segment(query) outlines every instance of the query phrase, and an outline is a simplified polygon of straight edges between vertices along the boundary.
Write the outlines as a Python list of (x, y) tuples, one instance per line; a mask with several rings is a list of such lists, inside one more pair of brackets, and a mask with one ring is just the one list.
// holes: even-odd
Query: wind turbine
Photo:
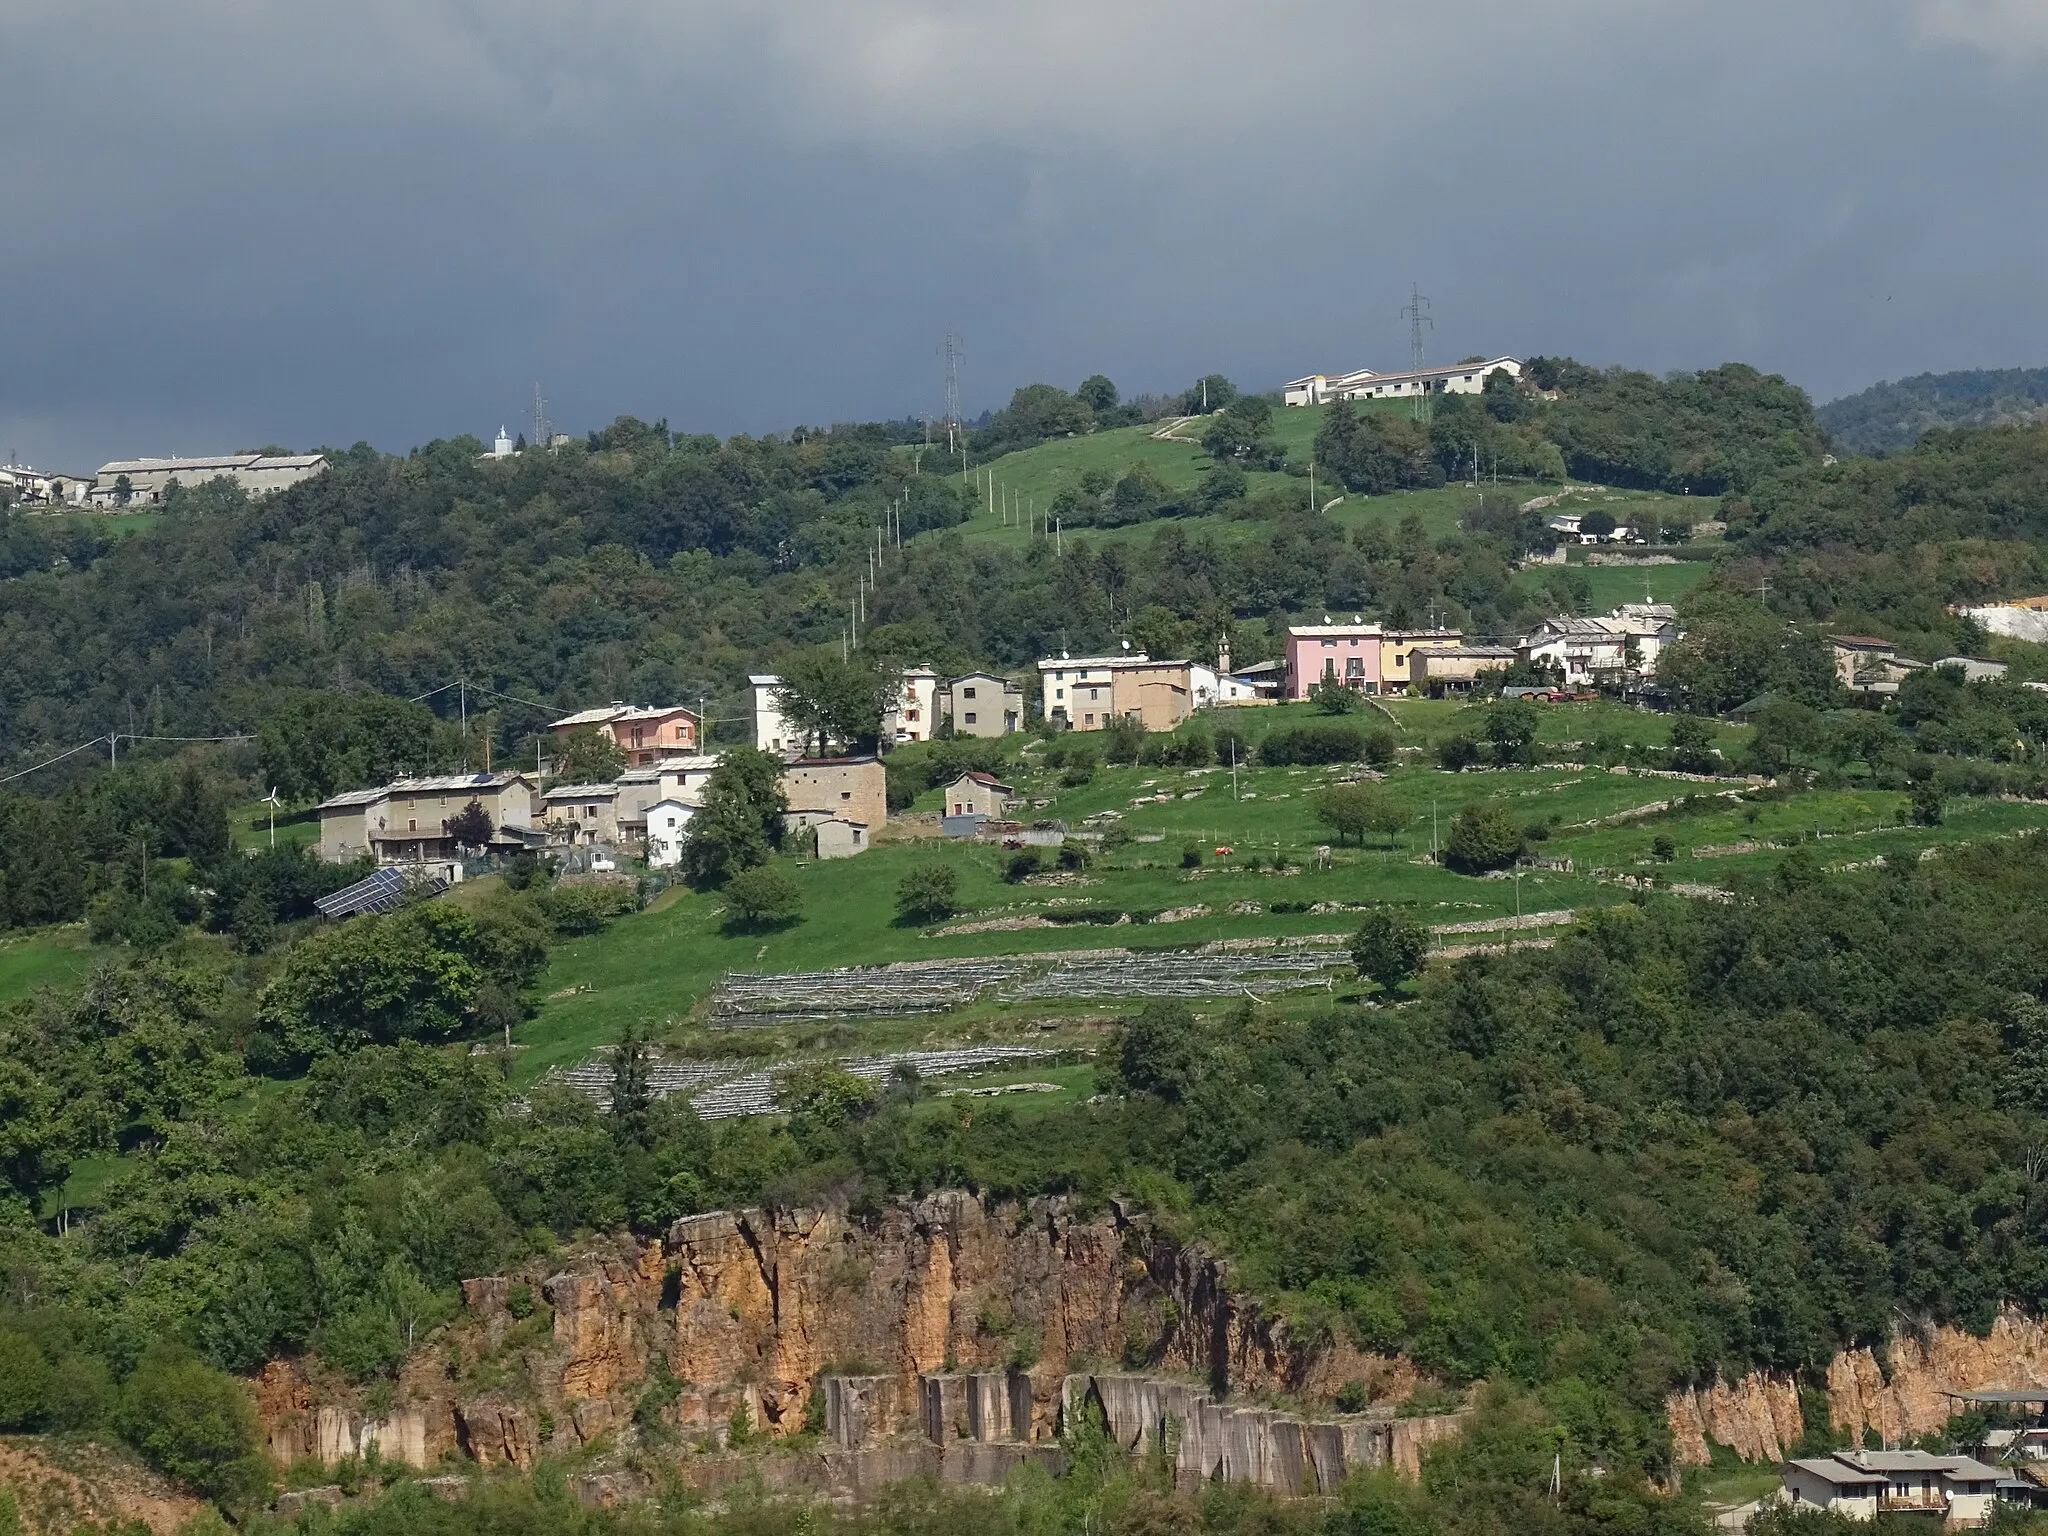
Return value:
[(272, 787), (269, 793), (264, 799), (264, 803), (269, 804), (269, 846), (273, 851), (275, 847), (275, 812), (280, 802), (276, 788)]

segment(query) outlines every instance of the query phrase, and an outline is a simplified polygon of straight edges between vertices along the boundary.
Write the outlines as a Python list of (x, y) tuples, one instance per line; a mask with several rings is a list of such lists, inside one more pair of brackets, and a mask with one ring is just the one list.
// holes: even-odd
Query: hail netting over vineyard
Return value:
[(1030, 956), (921, 961), (820, 972), (755, 974), (731, 973), (720, 986), (714, 1002), (714, 1023), (724, 1024), (801, 1019), (831, 1019), (862, 1016), (899, 1017), (944, 1011), (974, 1000), (987, 989), (1028, 973), (1036, 963)]
[(729, 975), (714, 996), (713, 1025), (734, 1026), (806, 1019), (883, 1018), (940, 1012), (969, 1003), (992, 989), (996, 996), (1023, 1000), (1152, 997), (1207, 997), (1258, 994), (1327, 983), (1321, 972), (1350, 963), (1347, 951), (1334, 945), (1301, 945), (1257, 951), (1200, 950), (1144, 952), (1116, 949), (899, 964), (821, 972)]
[[(778, 1112), (775, 1076), (798, 1063), (783, 1062), (767, 1067), (739, 1060), (669, 1061), (656, 1058), (649, 1066), (649, 1088), (654, 1097), (683, 1096), (704, 1120)], [(839, 1059), (834, 1065), (869, 1082), (884, 1082), (899, 1066), (908, 1065), (921, 1077), (934, 1077), (1047, 1058), (1060, 1053), (1043, 1048), (991, 1045), (942, 1050), (906, 1052)], [(594, 1100), (602, 1108), (609, 1108), (614, 1069), (608, 1056), (583, 1065), (549, 1074), (550, 1078)]]

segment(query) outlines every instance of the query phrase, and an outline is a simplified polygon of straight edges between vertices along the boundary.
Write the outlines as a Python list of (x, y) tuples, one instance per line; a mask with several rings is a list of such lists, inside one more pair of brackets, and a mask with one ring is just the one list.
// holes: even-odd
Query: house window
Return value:
[(1055, 698), (1064, 699), (1064, 689), (1056, 689), (1055, 694)]
[(1334, 649), (1336, 644), (1335, 638), (1324, 638), (1321, 643), (1324, 649)]
[(1362, 658), (1358, 657), (1347, 658), (1346, 667), (1346, 678), (1363, 678), (1363, 667)]
[(417, 821), (409, 818), (407, 825), (407, 831), (417, 831)]
[(850, 801), (851, 796), (850, 791), (841, 791), (840, 798), (844, 801)]
[(964, 697), (968, 699), (972, 699), (976, 697), (976, 690), (972, 686), (964, 688), (963, 693)]
[(588, 805), (584, 809), (586, 819), (596, 819), (597, 808), (593, 805)]
[(1091, 688), (1089, 694), (1090, 701), (1093, 702), (1099, 700), (1099, 689)]
[(1095, 724), (1095, 715), (1091, 712), (1084, 715), (1085, 725), (1092, 726)]
[(966, 712), (964, 717), (967, 724), (972, 725), (976, 723), (977, 717), (975, 712)]

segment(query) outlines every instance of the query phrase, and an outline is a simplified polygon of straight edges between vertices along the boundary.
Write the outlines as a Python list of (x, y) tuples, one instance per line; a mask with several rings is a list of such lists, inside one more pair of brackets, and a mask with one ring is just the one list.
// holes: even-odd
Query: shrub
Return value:
[(49, 1409), (48, 1399), (52, 1373), (48, 1362), (33, 1340), (23, 1333), (10, 1329), (0, 1331), (0, 1429), (23, 1430), (39, 1427)]
[(638, 904), (637, 888), (623, 883), (589, 882), (556, 885), (543, 892), (537, 899), (541, 911), (557, 933), (566, 936), (583, 936), (603, 931), (616, 916), (635, 910)]
[(1468, 736), (1456, 735), (1439, 740), (1436, 751), (1439, 766), (1446, 771), (1459, 772), (1471, 766), (1479, 760), (1482, 754), (1478, 743)]
[(1406, 917), (1381, 909), (1368, 914), (1352, 939), (1351, 952), (1360, 977), (1377, 982), (1385, 991), (1392, 992), (1421, 969), (1428, 952), (1428, 934), (1421, 925)]
[(202, 1493), (219, 1498), (245, 1492), (258, 1471), (252, 1467), (258, 1424), (248, 1392), (236, 1379), (207, 1365), (181, 1346), (161, 1341), (147, 1349), (123, 1388), (116, 1423), (123, 1437), (158, 1469)]
[(957, 911), (958, 872), (948, 864), (931, 863), (912, 868), (899, 883), (896, 896), (899, 919), (907, 923), (918, 924), (940, 921)]
[(1476, 874), (1505, 867), (1513, 862), (1523, 849), (1523, 834), (1506, 808), (1488, 803), (1473, 803), (1464, 807), (1455, 819), (1445, 852), (1448, 865), (1459, 873)]
[(1040, 872), (1042, 865), (1041, 851), (1036, 847), (1027, 847), (1014, 852), (1006, 865), (1004, 877), (1008, 883), (1017, 884)]
[(793, 921), (801, 914), (804, 891), (786, 871), (768, 864), (733, 875), (724, 888), (723, 917), (728, 926), (741, 929), (753, 929)]
[(1203, 849), (1199, 843), (1190, 841), (1183, 846), (1181, 854), (1181, 867), (1188, 869), (1199, 868), (1203, 862)]
[(1357, 693), (1333, 677), (1326, 677), (1312, 686), (1308, 696), (1319, 713), (1334, 716), (1348, 714), (1357, 706)]
[(1310, 725), (1283, 729), (1268, 733), (1259, 747), (1259, 760), (1268, 766), (1318, 765), (1368, 760), (1367, 733), (1355, 726)]
[(1092, 864), (1094, 856), (1092, 851), (1085, 842), (1070, 840), (1063, 841), (1058, 854), (1058, 861), (1062, 869), (1071, 872), (1086, 871)]

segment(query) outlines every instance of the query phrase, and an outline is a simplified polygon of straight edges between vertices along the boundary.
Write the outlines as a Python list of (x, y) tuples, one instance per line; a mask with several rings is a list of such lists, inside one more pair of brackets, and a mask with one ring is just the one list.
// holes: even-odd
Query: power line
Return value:
[(11, 782), (76, 755), (81, 752), (95, 748), (109, 739), (105, 734), (72, 748), (57, 756), (10, 775), (0, 778), (0, 784)]
[[(1425, 364), (1424, 330), (1434, 328), (1429, 311), (1431, 300), (1419, 293), (1419, 284), (1411, 284), (1411, 301), (1400, 313), (1410, 322), (1411, 372), (1419, 377)], [(1428, 396), (1426, 381), (1416, 377), (1418, 392), (1413, 409), (1415, 419), (1429, 420), (1433, 414)]]

